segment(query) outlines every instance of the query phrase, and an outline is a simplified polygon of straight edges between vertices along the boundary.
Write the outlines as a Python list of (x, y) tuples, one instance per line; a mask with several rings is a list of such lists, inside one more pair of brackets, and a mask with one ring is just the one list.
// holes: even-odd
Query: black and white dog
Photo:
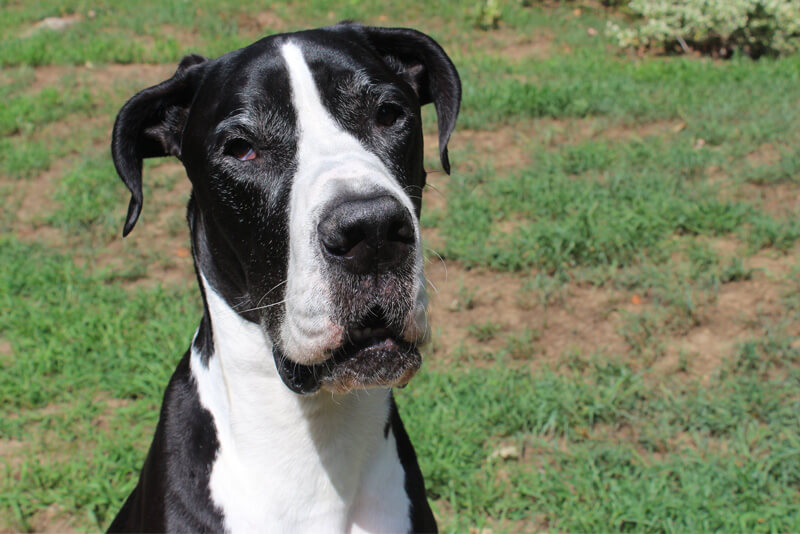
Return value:
[(432, 38), (411, 29), (373, 28), (345, 22), (334, 27), (272, 36), (211, 61), (194, 55), (183, 59), (173, 77), (134, 96), (120, 111), (113, 130), (112, 151), (116, 169), (132, 194), (123, 235), (130, 233), (142, 209), (142, 158), (172, 155), (182, 160), (193, 188), (188, 208), (193, 257), (204, 303), (204, 315), (192, 343), (166, 389), (158, 426), (138, 484), (110, 527), (109, 531), (350, 532), (436, 531), (417, 460), (394, 403), (391, 387), (405, 385), (422, 365), (418, 347), (429, 336), (419, 219), (425, 177), (420, 106), (433, 101), (438, 117), (440, 158), (448, 172), (447, 144), (458, 114), (461, 92), (459, 77), (448, 56)]

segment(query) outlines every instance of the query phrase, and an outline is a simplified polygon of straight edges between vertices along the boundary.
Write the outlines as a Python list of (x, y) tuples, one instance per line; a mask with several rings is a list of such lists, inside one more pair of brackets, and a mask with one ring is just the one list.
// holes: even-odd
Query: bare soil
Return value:
[[(500, 273), (477, 269), (468, 270), (456, 262), (431, 259), (426, 269), (431, 297), (430, 313), (433, 329), (430, 365), (446, 367), (465, 357), (488, 363), (501, 353), (511, 354), (510, 362), (536, 369), (544, 365), (556, 370), (568, 362), (573, 354), (583, 355), (602, 354), (625, 361), (636, 369), (650, 369), (654, 375), (678, 373), (706, 381), (736, 354), (737, 347), (744, 341), (764, 334), (765, 325), (779, 320), (787, 313), (781, 298), (794, 287), (790, 275), (800, 259), (800, 250), (788, 255), (760, 253), (744, 260), (745, 266), (756, 270), (751, 279), (724, 284), (714, 299), (706, 305), (697, 323), (675, 331), (662, 333), (665, 352), (654, 361), (644, 358), (627, 344), (622, 334), (625, 314), (655, 309), (654, 305), (636, 293), (570, 282), (553, 298), (525, 285), (532, 273)], [(488, 322), (499, 324), (499, 330), (490, 340), (479, 341), (469, 330)], [(514, 353), (514, 337), (533, 341), (524, 354)], [(722, 242), (723, 249), (733, 245)], [(469, 306), (465, 302), (465, 294), (469, 296)]]
[(544, 31), (531, 35), (521, 35), (512, 29), (502, 28), (499, 29), (477, 33), (477, 37), (468, 46), (473, 52), (486, 53), (515, 61), (520, 61), (530, 59), (547, 59), (554, 53), (554, 37), (551, 31)]
[(239, 16), (238, 21), (238, 27), (241, 32), (254, 37), (254, 38), (286, 30), (288, 24), (281, 17), (271, 10), (266, 10), (255, 13), (244, 13)]

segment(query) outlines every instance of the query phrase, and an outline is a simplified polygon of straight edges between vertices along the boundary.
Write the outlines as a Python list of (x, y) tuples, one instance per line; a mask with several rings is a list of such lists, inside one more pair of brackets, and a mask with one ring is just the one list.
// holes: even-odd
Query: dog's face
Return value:
[(181, 158), (193, 187), (189, 211), (196, 265), (201, 276), (243, 318), (260, 324), (273, 347), (276, 366), (285, 384), (297, 393), (310, 393), (322, 387), (340, 393), (354, 388), (404, 385), (421, 365), (418, 347), (427, 337), (426, 296), (419, 218), (424, 177), (420, 105), (433, 101), (438, 112), (442, 165), (449, 171), (446, 147), (460, 104), (460, 83), (453, 65), (435, 41), (413, 30), (374, 28), (345, 24), (330, 28), (271, 37), (212, 61), (194, 55), (184, 59), (173, 78), (140, 93), (127, 103), (116, 120), (112, 148), (118, 172), (133, 193), (124, 233), (131, 231), (141, 208), (141, 158), (171, 154)]

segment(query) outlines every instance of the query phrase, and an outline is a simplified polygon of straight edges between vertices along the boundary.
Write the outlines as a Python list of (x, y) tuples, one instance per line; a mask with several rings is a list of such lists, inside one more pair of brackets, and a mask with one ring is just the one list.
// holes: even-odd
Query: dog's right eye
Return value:
[(242, 139), (234, 139), (225, 145), (224, 153), (241, 161), (248, 161), (256, 158), (257, 154), (251, 145), (246, 141)]

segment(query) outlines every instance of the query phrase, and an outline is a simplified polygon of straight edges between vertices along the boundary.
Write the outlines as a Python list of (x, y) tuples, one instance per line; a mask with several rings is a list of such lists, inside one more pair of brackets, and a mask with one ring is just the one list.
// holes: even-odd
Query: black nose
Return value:
[(409, 258), (415, 241), (414, 227), (410, 212), (394, 197), (386, 195), (367, 199), (362, 198), (346, 200), (331, 207), (318, 224), (318, 232), (323, 253), (329, 261), (339, 263), (348, 271), (359, 274), (384, 271), (397, 266)]

